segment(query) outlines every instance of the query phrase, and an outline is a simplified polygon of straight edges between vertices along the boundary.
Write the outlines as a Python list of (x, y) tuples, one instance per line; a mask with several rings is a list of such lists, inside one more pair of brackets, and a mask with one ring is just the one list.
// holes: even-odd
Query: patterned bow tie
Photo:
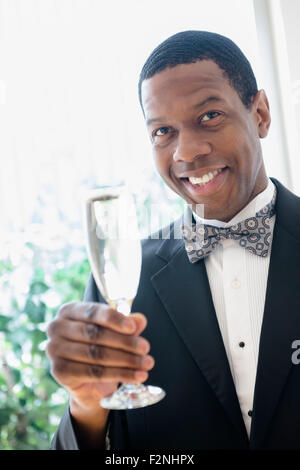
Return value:
[(256, 213), (255, 217), (250, 217), (239, 223), (227, 228), (221, 228), (209, 225), (205, 225), (199, 222), (187, 224), (183, 223), (181, 227), (186, 249), (190, 262), (194, 263), (210, 254), (217, 245), (224, 239), (232, 239), (237, 241), (241, 247), (243, 247), (252, 253), (262, 257), (268, 256), (270, 245), (271, 232), (270, 228), (269, 219), (275, 214), (276, 189), (275, 187), (274, 195), (270, 203)]

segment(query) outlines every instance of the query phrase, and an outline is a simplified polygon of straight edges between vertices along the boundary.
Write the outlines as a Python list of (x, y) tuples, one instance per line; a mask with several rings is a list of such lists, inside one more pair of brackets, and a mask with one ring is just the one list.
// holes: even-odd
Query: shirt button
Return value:
[(248, 416), (251, 417), (252, 417), (252, 410), (249, 410), (248, 412)]
[(232, 288), (236, 289), (240, 288), (240, 280), (239, 282), (236, 278), (234, 281), (233, 279), (231, 286), (232, 284)]
[(245, 343), (244, 342), (240, 342), (239, 345), (242, 349), (245, 345)]

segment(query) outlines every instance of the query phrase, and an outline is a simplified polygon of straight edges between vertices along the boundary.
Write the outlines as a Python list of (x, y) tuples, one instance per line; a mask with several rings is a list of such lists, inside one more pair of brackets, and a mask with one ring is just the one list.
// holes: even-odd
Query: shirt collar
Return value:
[(252, 200), (238, 213), (229, 221), (225, 222), (213, 219), (207, 219), (199, 217), (194, 211), (193, 214), (195, 220), (202, 224), (225, 228), (236, 224), (246, 219), (246, 218), (253, 217), (254, 215), (271, 201), (274, 194), (275, 188), (274, 184), (269, 177), (267, 187)]

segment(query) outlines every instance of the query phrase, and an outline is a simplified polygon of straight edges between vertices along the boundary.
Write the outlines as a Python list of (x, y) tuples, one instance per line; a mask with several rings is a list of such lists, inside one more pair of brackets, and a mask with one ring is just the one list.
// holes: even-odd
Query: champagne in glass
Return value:
[[(86, 216), (87, 250), (92, 273), (98, 288), (106, 302), (113, 308), (126, 315), (130, 315), (132, 303), (136, 295), (140, 278), (141, 262), (141, 246), (136, 211), (133, 197), (124, 184), (117, 186), (110, 186), (90, 191), (86, 203)], [(102, 407), (109, 409), (129, 409), (147, 406), (158, 402), (165, 396), (165, 392), (159, 387), (141, 384), (130, 384), (126, 383), (121, 385), (115, 393), (108, 397), (102, 398), (100, 403)]]

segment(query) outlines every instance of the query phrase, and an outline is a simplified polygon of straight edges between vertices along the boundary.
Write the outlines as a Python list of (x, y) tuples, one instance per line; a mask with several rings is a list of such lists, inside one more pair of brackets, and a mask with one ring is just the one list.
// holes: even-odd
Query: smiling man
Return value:
[(166, 184), (191, 204), (204, 204), (205, 218), (228, 221), (257, 195), (266, 188), (268, 181), (264, 168), (259, 140), (267, 135), (270, 122), (268, 102), (264, 91), (256, 92), (251, 103), (251, 109), (246, 108), (235, 89), (231, 86), (222, 69), (213, 60), (204, 60), (189, 64), (181, 64), (171, 68), (167, 68), (142, 82), (142, 103), (153, 148), (156, 167)]
[[(292, 361), (292, 344), (300, 335), (300, 200), (276, 179), (268, 177), (264, 166), (260, 140), (267, 136), (270, 123), (270, 110), (265, 92), (258, 89), (250, 64), (238, 47), (229, 39), (214, 33), (199, 31), (185, 31), (172, 36), (158, 46), (147, 59), (140, 76), (139, 96), (152, 145), (156, 168), (166, 184), (189, 204), (190, 224), (186, 225), (181, 218), (171, 225), (171, 238), (151, 237), (143, 242), (143, 264), (139, 289), (132, 308), (134, 313), (129, 320), (106, 306), (91, 276), (83, 302), (64, 305), (48, 328), (49, 343), (47, 349), (54, 378), (70, 392), (70, 403), (52, 443), (52, 449), (104, 448), (106, 435), (112, 449), (300, 449), (300, 370)], [(146, 382), (163, 387), (168, 394), (160, 403), (141, 409), (109, 412), (99, 407), (99, 400), (116, 389), (119, 382)], [(200, 204), (205, 213), (199, 213)], [(179, 227), (182, 235), (177, 237)]]

